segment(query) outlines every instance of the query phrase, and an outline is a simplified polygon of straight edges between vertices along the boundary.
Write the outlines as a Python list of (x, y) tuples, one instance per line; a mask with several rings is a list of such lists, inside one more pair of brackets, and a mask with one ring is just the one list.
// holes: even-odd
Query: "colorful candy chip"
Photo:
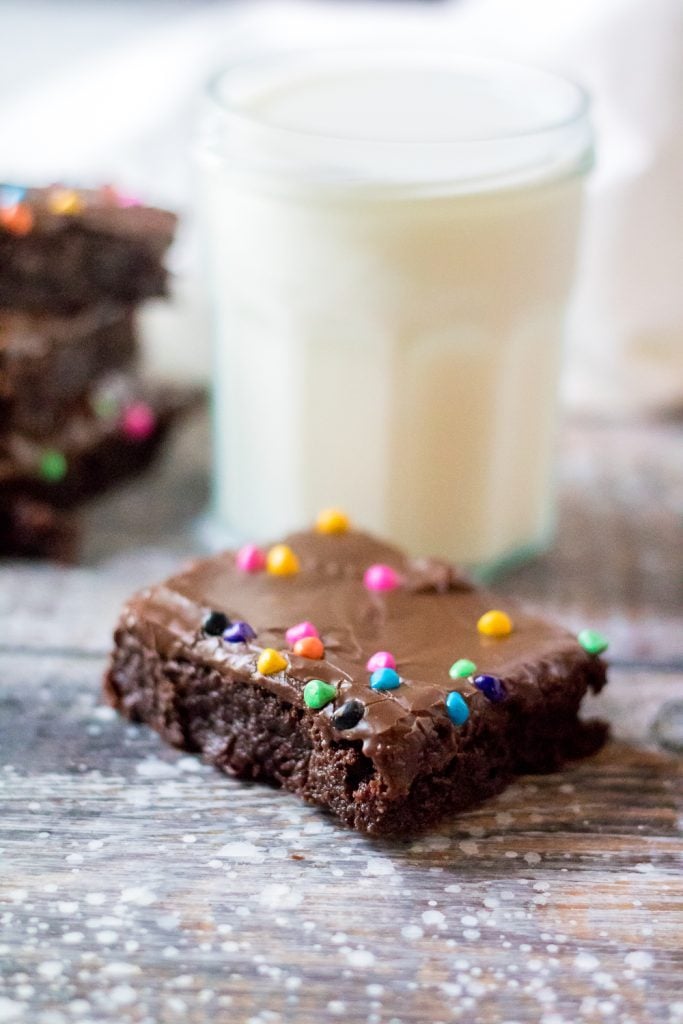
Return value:
[(72, 215), (80, 213), (83, 209), (85, 205), (83, 199), (79, 193), (73, 189), (61, 188), (57, 188), (52, 191), (48, 198), (48, 207), (51, 212), (58, 215)]
[(57, 483), (62, 481), (67, 474), (68, 468), (67, 460), (63, 453), (55, 449), (47, 449), (41, 455), (38, 466), (38, 472), (40, 477), (44, 480), (50, 483)]
[(363, 718), (365, 711), (365, 705), (360, 701), (356, 699), (350, 699), (340, 706), (332, 716), (331, 720), (335, 729), (342, 731), (354, 728)]
[(315, 625), (309, 621), (304, 621), (294, 625), (287, 629), (285, 636), (289, 645), (292, 646), (298, 641), (307, 637), (318, 637), (319, 633)]
[(316, 531), (323, 534), (343, 534), (349, 531), (349, 520), (346, 514), (341, 510), (334, 508), (328, 508), (321, 511), (316, 520)]
[(117, 190), (117, 204), (120, 208), (125, 209), (140, 207), (144, 204), (138, 196), (122, 192)]
[(106, 205), (113, 206), (117, 206), (119, 197), (116, 187), (110, 184), (105, 184), (100, 187), (99, 192), (100, 198)]
[(24, 236), (30, 233), (34, 225), (35, 219), (32, 211), (30, 207), (22, 202), (12, 206), (0, 208), (0, 226), (3, 227), (12, 234), (19, 236)]
[(151, 437), (156, 428), (157, 422), (156, 416), (152, 408), (146, 402), (135, 402), (125, 409), (122, 416), (121, 427), (123, 434), (131, 441), (144, 441)]
[(103, 391), (93, 397), (90, 404), (93, 411), (100, 419), (110, 421), (118, 418), (120, 411), (120, 401), (112, 392)]
[(503, 680), (495, 676), (487, 674), (482, 674), (474, 677), (473, 682), (474, 686), (483, 693), (488, 700), (493, 703), (498, 703), (504, 701), (508, 696), (506, 687)]
[(487, 612), (480, 617), (477, 623), (477, 628), (480, 634), (489, 637), (501, 638), (507, 636), (512, 632), (513, 626), (511, 619), (504, 611), (494, 609)]
[(138, 207), (143, 205), (141, 200), (138, 197), (121, 192), (115, 185), (107, 184), (100, 187), (100, 194), (101, 198), (106, 204), (116, 206), (122, 208)]
[(274, 546), (268, 551), (266, 559), (266, 568), (269, 573), (282, 576), (293, 575), (299, 572), (300, 566), (298, 558), (289, 546), (284, 544), (279, 544)]
[(599, 632), (593, 629), (588, 628), (580, 631), (577, 638), (580, 645), (586, 652), (592, 655), (599, 655), (606, 651), (609, 645), (608, 640)]
[(271, 675), (281, 671), (287, 668), (287, 661), (279, 652), (272, 648), (265, 648), (260, 655), (257, 662), (257, 666), (258, 672), (264, 675)]
[(324, 646), (319, 637), (308, 636), (300, 639), (294, 644), (293, 651), (297, 656), (315, 660), (321, 660), (324, 656)]
[(264, 552), (257, 546), (253, 544), (246, 544), (237, 551), (236, 558), (236, 566), (240, 571), (248, 573), (256, 573), (265, 569), (266, 565), (266, 557)]
[(449, 670), (449, 674), (452, 679), (465, 678), (471, 676), (476, 672), (477, 668), (476, 664), (468, 659), (462, 658), (455, 661), (451, 666)]
[(230, 643), (245, 643), (255, 638), (256, 634), (255, 630), (246, 621), (236, 621), (223, 632), (223, 639)]
[(377, 651), (368, 660), (366, 664), (366, 669), (371, 673), (379, 669), (386, 668), (396, 669), (397, 665), (395, 658), (390, 652), (384, 651)]
[(400, 677), (394, 669), (388, 668), (380, 668), (373, 672), (370, 678), (370, 686), (373, 690), (380, 691), (393, 690), (398, 688), (401, 683)]
[(469, 717), (469, 708), (461, 693), (452, 690), (447, 696), (445, 701), (447, 714), (452, 722), (457, 726), (463, 725)]
[(400, 584), (400, 579), (396, 571), (390, 566), (378, 563), (370, 566), (364, 573), (364, 584), (367, 589), (374, 592), (390, 591), (397, 588)]
[(314, 679), (306, 683), (303, 692), (303, 699), (307, 707), (314, 709), (321, 709), (334, 700), (337, 694), (336, 687), (322, 680)]
[(205, 633), (210, 636), (221, 636), (231, 625), (231, 621), (225, 613), (217, 610), (211, 610), (205, 617), (202, 624), (202, 628)]
[(24, 187), (11, 185), (0, 185), (0, 209), (5, 209), (15, 207), (23, 201), (26, 195), (26, 190)]

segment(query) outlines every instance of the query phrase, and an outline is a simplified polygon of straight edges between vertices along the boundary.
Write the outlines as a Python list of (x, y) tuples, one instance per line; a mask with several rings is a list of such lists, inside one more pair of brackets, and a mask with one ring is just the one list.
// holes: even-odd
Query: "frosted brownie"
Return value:
[(134, 360), (136, 348), (133, 314), (130, 307), (104, 302), (72, 314), (42, 314), (0, 309), (0, 434), (13, 429), (31, 437), (44, 437), (62, 426), (74, 413), (89, 391), (94, 391), (93, 383), (111, 371), (130, 368)]
[(59, 186), (29, 189), (10, 185), (0, 185), (0, 306), (28, 310), (72, 311), (107, 298), (133, 304), (147, 297), (165, 294), (167, 275), (162, 260), (174, 236), (176, 217), (168, 211), (143, 205), (108, 187), (96, 190), (76, 190)]
[(171, 427), (181, 415), (198, 403), (201, 394), (197, 389), (142, 385), (134, 376), (115, 375), (101, 383), (92, 394), (53, 434), (37, 439), (12, 430), (0, 434), (0, 501), (6, 504), (22, 497), (45, 503), (55, 508), (66, 508), (109, 489), (113, 484), (146, 468), (152, 460)]
[(273, 783), (333, 812), (350, 827), (376, 834), (408, 834), (498, 792), (515, 773), (553, 770), (568, 758), (593, 752), (604, 741), (604, 726), (579, 722), (578, 709), (587, 690), (599, 691), (605, 682), (605, 664), (596, 652), (606, 645), (590, 630), (583, 639), (589, 653), (571, 633), (510, 605), (471, 585), (446, 563), (409, 559), (396, 549), (359, 532), (311, 532), (296, 533), (266, 554), (251, 547), (198, 562), (174, 578), (136, 594), (123, 609), (104, 686), (109, 701), (129, 719), (149, 724), (174, 746), (201, 753), (208, 762), (233, 775)]

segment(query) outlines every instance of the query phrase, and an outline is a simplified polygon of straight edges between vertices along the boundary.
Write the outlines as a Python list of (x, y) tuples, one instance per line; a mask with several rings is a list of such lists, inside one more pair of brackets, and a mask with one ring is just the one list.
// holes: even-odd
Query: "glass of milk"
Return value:
[(564, 314), (573, 276), (584, 176), (593, 159), (587, 97), (577, 85), (543, 71), (495, 61), (463, 59), (442, 52), (338, 51), (265, 56), (236, 63), (216, 78), (210, 86), (200, 145), (200, 186), (214, 327), (215, 519), (232, 539), (273, 539), (311, 522), (322, 507), (340, 506), (356, 524), (420, 553), (441, 556), (484, 571), (536, 551), (548, 541), (552, 523), (553, 463)]

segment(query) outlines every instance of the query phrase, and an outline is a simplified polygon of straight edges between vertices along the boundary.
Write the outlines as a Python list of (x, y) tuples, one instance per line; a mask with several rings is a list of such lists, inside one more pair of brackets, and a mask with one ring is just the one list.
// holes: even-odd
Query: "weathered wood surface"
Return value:
[(206, 497), (202, 426), (189, 431), (171, 457), (148, 480), (93, 507), (85, 564), (75, 569), (7, 564), (0, 567), (0, 1021), (33, 1024), (323, 1024), (427, 1024), (451, 1021), (518, 1024), (683, 1022), (683, 904), (680, 760), (658, 747), (651, 725), (664, 702), (683, 697), (683, 648), (680, 510), (683, 504), (683, 433), (677, 424), (625, 425), (575, 424), (564, 433), (560, 535), (552, 551), (500, 584), (577, 625), (594, 624), (611, 634), (614, 665), (610, 687), (589, 709), (610, 718), (616, 738), (599, 756), (552, 776), (522, 779), (497, 799), (417, 840), (389, 844), (354, 835), (286, 794), (237, 783), (162, 745), (154, 734), (121, 721), (99, 701), (99, 680), (117, 607), (131, 589), (165, 573), (196, 548), (191, 526)]

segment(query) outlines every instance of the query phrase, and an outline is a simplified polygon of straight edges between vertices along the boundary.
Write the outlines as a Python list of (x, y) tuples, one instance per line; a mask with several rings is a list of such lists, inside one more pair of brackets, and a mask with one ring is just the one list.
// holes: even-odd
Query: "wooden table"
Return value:
[(85, 563), (76, 569), (7, 563), (0, 568), (1, 826), (0, 1022), (35, 1024), (195, 1024), (199, 1022), (323, 1024), (328, 1021), (367, 1024), (649, 1022), (683, 1021), (683, 904), (680, 763), (661, 744), (674, 719), (666, 714), (653, 734), (653, 722), (664, 702), (683, 695), (683, 649), (680, 511), (683, 504), (683, 431), (680, 423), (572, 423), (563, 433), (559, 540), (548, 555), (506, 577), (500, 587), (556, 614), (570, 625), (599, 627), (612, 637), (611, 685), (589, 708), (613, 722), (614, 739), (599, 756), (552, 776), (523, 778), (499, 798), (412, 842), (380, 842), (350, 833), (288, 795), (230, 780), (161, 744), (146, 728), (129, 726), (100, 703), (99, 682), (118, 605), (133, 588), (162, 576), (196, 547), (191, 524), (205, 503), (205, 424), (197, 422), (150, 478), (92, 507)]

